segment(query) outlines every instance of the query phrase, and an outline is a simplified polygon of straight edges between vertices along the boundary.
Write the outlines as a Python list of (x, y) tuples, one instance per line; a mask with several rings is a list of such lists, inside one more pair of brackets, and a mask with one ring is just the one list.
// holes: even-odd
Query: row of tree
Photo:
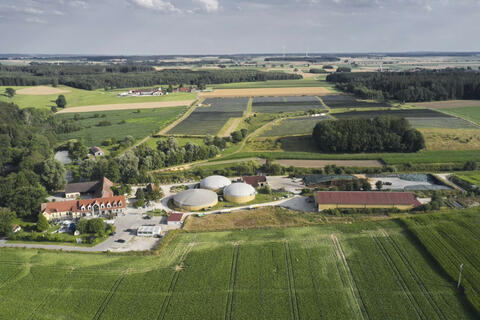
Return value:
[(101, 88), (116, 88), (145, 87), (163, 84), (176, 86), (183, 84), (203, 87), (207, 84), (213, 84), (237, 82), (245, 82), (275, 80), (300, 79), (300, 75), (274, 71), (266, 72), (253, 69), (249, 70), (227, 69), (194, 71), (186, 69), (169, 69), (156, 71), (146, 66), (138, 67), (130, 66), (126, 72), (121, 72), (122, 68), (117, 69), (112, 67), (115, 72), (110, 72), (109, 67), (88, 66), (84, 65), (50, 66), (41, 65), (24, 67), (13, 66), (5, 67), (0, 66), (0, 86), (10, 86), (51, 85), (61, 84), (81, 89), (91, 90)]
[(471, 70), (459, 69), (444, 69), (442, 70), (427, 70), (411, 72), (373, 72), (359, 73), (339, 72), (331, 74), (327, 76), (327, 81), (335, 83), (339, 89), (355, 94), (361, 98), (388, 99), (393, 99), (401, 101), (411, 102), (441, 100), (458, 99), (480, 99), (480, 72)]
[(312, 136), (319, 150), (323, 152), (334, 153), (391, 152), (415, 152), (425, 148), (425, 143), (424, 138), (418, 130), (411, 128), (407, 120), (400, 118), (377, 117), (373, 119), (345, 119), (334, 121), (320, 121), (314, 128)]

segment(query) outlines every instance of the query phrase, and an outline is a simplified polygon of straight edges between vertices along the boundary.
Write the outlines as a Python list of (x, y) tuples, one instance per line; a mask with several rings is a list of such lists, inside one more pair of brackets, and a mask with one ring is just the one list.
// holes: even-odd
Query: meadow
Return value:
[(319, 75), (315, 78), (307, 78), (296, 80), (272, 80), (253, 82), (244, 82), (234, 83), (218, 84), (213, 86), (214, 89), (236, 89), (259, 88), (277, 88), (300, 87), (316, 87), (321, 86), (328, 87), (332, 87), (332, 85), (325, 81), (326, 75)]
[[(134, 110), (124, 110), (80, 113), (80, 120), (74, 122), (81, 127), (81, 130), (63, 134), (56, 135), (60, 141), (64, 141), (72, 139), (83, 139), (85, 144), (89, 146), (100, 145), (105, 139), (114, 138), (121, 140), (126, 136), (130, 135), (136, 140), (157, 132), (179, 117), (182, 113), (186, 111), (187, 107), (171, 107), (167, 108), (150, 109)], [(73, 119), (75, 114), (71, 113), (55, 115), (60, 119)], [(108, 121), (112, 125), (98, 126), (102, 121)]]
[(464, 172), (455, 174), (455, 175), (464, 180), (474, 185), (480, 186), (480, 172), (478, 171), (467, 171), (469, 172)]
[(442, 109), (442, 111), (468, 120), (478, 124), (480, 125), (480, 106), (476, 106), (478, 107), (468, 107), (448, 108)]
[(318, 122), (329, 118), (321, 117), (306, 117), (304, 118), (298, 118), (286, 119), (282, 120), (279, 124), (275, 125), (270, 129), (263, 132), (259, 137), (276, 137), (298, 135), (307, 135), (312, 133), (313, 129)]
[[(119, 93), (131, 90), (129, 89), (118, 89), (106, 91), (102, 89), (94, 90), (90, 91), (63, 86), (58, 86), (58, 89), (64, 90), (69, 92), (62, 93), (65, 97), (67, 101), (67, 108), (72, 107), (109, 104), (125, 104), (132, 103), (153, 102), (189, 100), (196, 100), (196, 93), (173, 93), (168, 95), (160, 96), (132, 97), (118, 97)], [(26, 108), (30, 107), (48, 109), (55, 105), (58, 94), (48, 95), (28, 95), (18, 94), (11, 98), (4, 96), (3, 93), (7, 87), (0, 86), (0, 101), (6, 101), (15, 103), (21, 108)], [(11, 87), (17, 90), (30, 87)]]
[(391, 105), (385, 102), (365, 101), (356, 99), (352, 96), (340, 94), (341, 95), (327, 95), (321, 97), (323, 101), (328, 107), (333, 109), (342, 108), (383, 108), (388, 107)]
[(169, 134), (190, 135), (205, 135), (209, 134), (213, 135), (217, 135), (219, 132), (229, 120), (231, 118), (239, 118), (243, 117), (245, 111), (247, 110), (248, 98), (213, 98), (211, 99), (206, 99), (202, 104), (202, 106), (197, 107), (193, 113), (168, 132)]
[(464, 296), (455, 287), (455, 283), (434, 264), (430, 255), (400, 226), (391, 220), (350, 224), (335, 224), (297, 228), (282, 228), (255, 230), (181, 233), (153, 255), (82, 254), (36, 250), (0, 249), (0, 318), (7, 319), (248, 319), (477, 319), (479, 314), (469, 306)]

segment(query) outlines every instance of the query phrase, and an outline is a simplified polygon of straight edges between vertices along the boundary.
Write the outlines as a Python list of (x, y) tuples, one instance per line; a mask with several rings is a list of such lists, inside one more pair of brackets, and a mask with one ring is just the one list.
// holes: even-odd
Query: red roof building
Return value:
[(422, 204), (416, 199), (413, 193), (407, 192), (380, 192), (348, 191), (331, 192), (327, 191), (323, 191), (319, 192), (315, 192), (314, 197), (319, 211), (326, 209), (343, 208), (395, 208), (403, 210), (407, 210), (418, 206)]
[(167, 224), (170, 225), (177, 225), (181, 224), (183, 216), (183, 213), (170, 213), (168, 217), (168, 221)]
[(63, 201), (43, 203), (41, 207), (41, 213), (49, 220), (59, 220), (79, 218), (85, 216), (101, 216), (116, 215), (120, 213), (123, 213), (126, 207), (126, 200), (124, 196), (113, 196), (111, 197), (79, 200)]
[(267, 185), (267, 181), (266, 176), (262, 176), (261, 175), (257, 176), (243, 176), (242, 179), (243, 182), (250, 185), (255, 188), (259, 187), (259, 186), (263, 187), (263, 186)]

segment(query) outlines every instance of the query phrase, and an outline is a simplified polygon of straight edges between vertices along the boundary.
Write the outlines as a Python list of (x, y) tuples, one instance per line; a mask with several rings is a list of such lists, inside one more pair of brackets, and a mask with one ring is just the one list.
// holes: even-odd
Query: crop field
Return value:
[(464, 129), (460, 130), (456, 129), (433, 128), (420, 128), (419, 130), (423, 135), (426, 142), (427, 150), (448, 150), (452, 151), (461, 150), (480, 150), (480, 129)]
[[(111, 138), (122, 139), (129, 134), (136, 139), (140, 139), (158, 131), (180, 116), (181, 113), (185, 112), (187, 108), (183, 107), (173, 107), (169, 108), (149, 109), (140, 110), (140, 112), (131, 110), (108, 111), (84, 113), (80, 113), (81, 119), (74, 122), (81, 127), (81, 130), (63, 134), (56, 135), (60, 141), (65, 141), (71, 139), (84, 139), (88, 146), (100, 145), (106, 139)], [(75, 115), (68, 112), (68, 114), (62, 114), (55, 116), (61, 119), (73, 119)], [(111, 125), (102, 126), (98, 126), (101, 121), (108, 121)]]
[(480, 124), (480, 106), (476, 106), (478, 107), (461, 107), (446, 109), (442, 109), (442, 111), (471, 121), (475, 123)]
[(480, 171), (473, 171), (468, 172), (464, 172), (455, 174), (455, 175), (464, 180), (474, 185), (480, 186)]
[(333, 85), (325, 81), (326, 75), (316, 75), (315, 79), (312, 78), (295, 80), (272, 80), (253, 82), (243, 82), (233, 83), (219, 84), (213, 85), (213, 89), (241, 89), (264, 88), (274, 88), (309, 87), (328, 87)]
[(434, 101), (430, 102), (412, 103), (416, 106), (424, 108), (435, 109), (461, 108), (468, 107), (480, 107), (480, 100), (448, 100), (446, 101)]
[(212, 99), (206, 99), (203, 103), (201, 107), (197, 107), (193, 113), (168, 132), (170, 134), (197, 135), (208, 135), (206, 134), (216, 135), (220, 131), (230, 118), (241, 118), (246, 110), (249, 98), (234, 98), (230, 99), (222, 98), (214, 98)]
[(353, 96), (345, 95), (327, 95), (321, 97), (323, 101), (328, 107), (333, 109), (344, 108), (381, 108), (390, 107), (390, 104), (383, 102), (364, 101), (355, 99)]
[(426, 252), (398, 224), (388, 221), (348, 225), (328, 225), (297, 228), (191, 233), (180, 234), (163, 249), (160, 255), (152, 256), (89, 254), (10, 249), (0, 249), (0, 318), (7, 319), (264, 319), (477, 319), (479, 314), (467, 306), (465, 299), (455, 288), (455, 282), (448, 278), (437, 269)]
[[(158, 102), (195, 100), (197, 96), (196, 93), (172, 93), (167, 95), (161, 96), (129, 97), (118, 97), (119, 93), (131, 90), (129, 89), (118, 89), (106, 91), (102, 89), (94, 90), (85, 90), (73, 88), (65, 86), (58, 86), (58, 88), (50, 88), (66, 91), (62, 93), (66, 98), (67, 102), (67, 109), (71, 107), (88, 106), (93, 106), (109, 104), (128, 104), (148, 102)], [(42, 94), (47, 91), (40, 90), (40, 94), (17, 94), (12, 98), (8, 98), (2, 94), (7, 87), (5, 86), (0, 86), (0, 101), (6, 101), (15, 103), (21, 108), (33, 107), (46, 109), (50, 110), (51, 106), (55, 106), (55, 101), (59, 95), (58, 93), (50, 94)], [(9, 86), (17, 90), (30, 90), (26, 92), (35, 92), (37, 87), (21, 87)]]
[(266, 113), (290, 112), (301, 111), (308, 111), (308, 110), (324, 108), (319, 99), (313, 96), (296, 96), (292, 97), (268, 97), (254, 98), (252, 105), (253, 112)]
[(211, 92), (201, 92), (199, 97), (210, 98), (218, 97), (223, 98), (248, 97), (278, 96), (292, 96), (315, 95), (313, 96), (322, 95), (326, 95), (332, 93), (332, 89), (325, 87), (315, 87), (287, 87), (271, 88), (273, 87), (265, 88), (239, 89), (216, 89)]
[(267, 130), (260, 135), (260, 137), (276, 137), (292, 135), (300, 135), (311, 134), (315, 126), (318, 122), (330, 118), (324, 117), (307, 117), (303, 118), (298, 118), (286, 119), (282, 120), (279, 124), (272, 127), (271, 129)]
[(444, 214), (440, 216), (421, 216), (403, 219), (409, 230), (419, 239), (436, 261), (448, 274), (453, 282), (458, 278), (460, 264), (464, 264), (462, 286), (465, 291), (465, 295), (472, 305), (480, 310), (480, 270), (478, 267), (480, 264), (480, 252), (478, 249), (480, 245), (480, 231), (478, 227), (480, 224), (480, 218), (478, 214), (478, 210), (470, 210), (470, 212)]

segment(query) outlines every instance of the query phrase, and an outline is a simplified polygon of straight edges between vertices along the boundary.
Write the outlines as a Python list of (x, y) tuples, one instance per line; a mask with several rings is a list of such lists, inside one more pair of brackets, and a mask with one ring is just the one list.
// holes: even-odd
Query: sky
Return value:
[(0, 0), (0, 53), (63, 54), (121, 54), (125, 55), (142, 54), (224, 54), (247, 53), (310, 53), (439, 51), (480, 51), (478, 36), (480, 29), (480, 0)]

